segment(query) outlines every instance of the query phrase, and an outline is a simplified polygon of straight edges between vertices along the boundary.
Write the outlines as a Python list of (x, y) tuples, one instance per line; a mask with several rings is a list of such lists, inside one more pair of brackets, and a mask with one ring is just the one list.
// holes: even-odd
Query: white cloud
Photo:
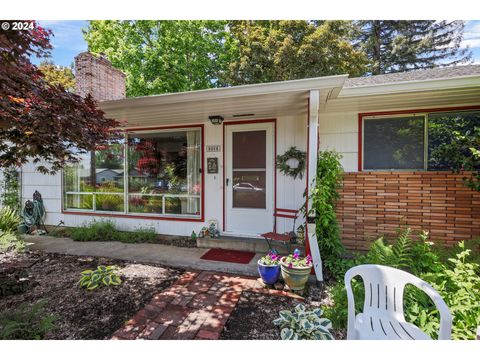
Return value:
[(480, 37), (476, 38), (468, 39), (462, 41), (461, 46), (463, 48), (468, 46), (471, 48), (473, 48), (480, 47)]

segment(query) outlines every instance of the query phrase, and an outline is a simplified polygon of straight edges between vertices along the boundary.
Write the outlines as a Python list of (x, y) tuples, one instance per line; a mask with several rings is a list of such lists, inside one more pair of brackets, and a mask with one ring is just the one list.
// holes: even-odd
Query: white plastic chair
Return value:
[[(348, 319), (347, 340), (359, 339), (412, 340), (430, 340), (432, 339), (413, 324), (406, 322), (404, 317), (403, 298), (405, 285), (412, 284), (426, 293), (432, 300), (438, 309), (440, 316), (439, 340), (451, 340), (452, 316), (445, 302), (434, 288), (426, 282), (407, 272), (386, 266), (376, 265), (359, 265), (348, 270), (345, 275), (345, 283), (348, 299)], [(355, 276), (360, 276), (363, 280), (365, 288), (365, 295), (363, 313), (356, 315), (354, 299), (351, 282)]]

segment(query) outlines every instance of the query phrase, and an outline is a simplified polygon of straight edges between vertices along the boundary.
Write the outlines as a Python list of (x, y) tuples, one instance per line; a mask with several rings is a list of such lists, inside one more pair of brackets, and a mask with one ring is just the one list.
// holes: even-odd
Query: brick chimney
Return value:
[(75, 57), (76, 94), (85, 97), (89, 93), (98, 101), (123, 99), (126, 95), (125, 80), (125, 74), (119, 70), (113, 67), (109, 60), (102, 56), (97, 57), (89, 52), (83, 52)]

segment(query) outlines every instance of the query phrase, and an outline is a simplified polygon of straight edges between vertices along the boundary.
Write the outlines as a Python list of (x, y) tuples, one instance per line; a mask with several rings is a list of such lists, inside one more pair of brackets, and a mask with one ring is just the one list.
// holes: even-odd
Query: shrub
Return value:
[(339, 198), (338, 190), (341, 186), (342, 176), (343, 170), (340, 163), (341, 156), (334, 151), (321, 151), (318, 155), (316, 179), (315, 186), (310, 195), (312, 202), (312, 207), (311, 211), (308, 215), (315, 217), (316, 234), (320, 252), (324, 258), (334, 257), (338, 257), (344, 252), (344, 248), (340, 241), (340, 235), (339, 228), (336, 216), (336, 202)]
[(1, 313), (0, 314), (0, 339), (5, 340), (35, 340), (42, 339), (46, 333), (54, 327), (55, 316), (51, 315), (45, 315), (44, 307), (46, 303), (44, 299), (32, 305), (24, 303), (17, 310), (7, 310)]
[(4, 231), (5, 232), (17, 232), (17, 229), (22, 220), (21, 218), (16, 211), (12, 208), (8, 206), (3, 206), (5, 207), (0, 208), (0, 230)]
[[(459, 243), (454, 252), (448, 251), (450, 257), (442, 262), (441, 252), (431, 243), (427, 241), (428, 234), (424, 232), (420, 234), (418, 240), (413, 241), (411, 231), (406, 229), (399, 232), (398, 237), (390, 244), (386, 243), (382, 237), (373, 243), (367, 255), (356, 259), (355, 265), (362, 263), (374, 263), (403, 269), (421, 278), (432, 285), (439, 293), (445, 301), (453, 316), (452, 338), (457, 339), (473, 339), (480, 320), (480, 266), (475, 260), (471, 260), (471, 249), (467, 249), (463, 242)], [(431, 299), (422, 291), (412, 286), (407, 286), (404, 295), (404, 310), (406, 320), (415, 324), (423, 331), (432, 337), (436, 336), (439, 326), (439, 318), (438, 313)], [(325, 309), (326, 316), (332, 320), (333, 326), (337, 329), (346, 328), (348, 311), (347, 306), (348, 302), (345, 288), (342, 277), (331, 289), (334, 306)], [(362, 280), (353, 279), (352, 286), (357, 312), (361, 312), (365, 293)]]
[(121, 284), (121, 280), (120, 276), (116, 273), (117, 267), (113, 266), (98, 266), (96, 270), (86, 270), (81, 273), (81, 278), (78, 283), (80, 287), (86, 288), (89, 290), (93, 290), (99, 287), (112, 285), (116, 286)]
[(143, 228), (139, 227), (132, 232), (120, 232), (120, 241), (128, 243), (140, 243), (145, 242), (150, 243), (155, 242), (157, 236), (154, 228)]
[[(7, 206), (15, 210), (20, 211), (21, 209), (20, 178), (20, 173), (15, 167), (3, 168), (3, 190), (0, 194), (0, 202), (3, 206)], [(1, 184), (0, 188), (2, 188)]]
[(16, 234), (11, 232), (4, 232), (0, 230), (0, 252), (17, 251), (19, 252), (25, 250), (26, 245), (25, 244), (24, 240)]
[(330, 320), (321, 317), (323, 312), (319, 307), (308, 312), (303, 304), (298, 304), (295, 308), (294, 312), (287, 310), (280, 310), (279, 317), (272, 322), (281, 328), (281, 340), (333, 340), (334, 338), (330, 332), (331, 326)]
[(118, 232), (114, 224), (110, 221), (93, 221), (86, 226), (72, 229), (71, 236), (74, 241), (113, 241), (118, 240)]
[(118, 230), (113, 222), (109, 221), (93, 221), (87, 225), (77, 228), (72, 229), (69, 234), (74, 241), (119, 241), (127, 243), (155, 242), (156, 238), (156, 234), (154, 228), (137, 228), (132, 232), (123, 232)]

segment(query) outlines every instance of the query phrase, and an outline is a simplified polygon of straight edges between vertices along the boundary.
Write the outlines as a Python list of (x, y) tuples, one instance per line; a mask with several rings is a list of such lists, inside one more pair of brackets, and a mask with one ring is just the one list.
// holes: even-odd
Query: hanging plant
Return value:
[[(276, 165), (279, 170), (284, 174), (293, 177), (295, 180), (298, 176), (302, 180), (305, 169), (306, 163), (306, 153), (297, 149), (294, 145), (282, 155), (278, 155), (276, 161)], [(289, 159), (293, 159), (298, 161), (297, 167), (291, 167), (288, 163)]]

